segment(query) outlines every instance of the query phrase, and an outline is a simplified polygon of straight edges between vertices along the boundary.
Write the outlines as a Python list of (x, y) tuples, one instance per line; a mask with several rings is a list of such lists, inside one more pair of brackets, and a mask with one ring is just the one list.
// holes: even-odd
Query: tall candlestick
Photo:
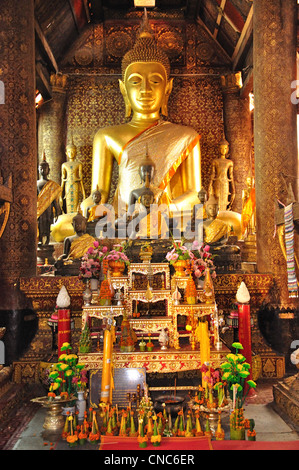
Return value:
[(61, 348), (64, 343), (71, 343), (71, 328), (70, 303), (70, 298), (66, 289), (63, 285), (59, 293), (56, 301), (56, 305), (58, 317), (58, 340), (57, 338), (58, 346), (58, 358), (61, 354)]
[(105, 403), (111, 403), (110, 399), (111, 393), (111, 370), (112, 348), (112, 336), (110, 330), (106, 329), (104, 333), (103, 359), (102, 377), (101, 384), (101, 401)]
[[(250, 295), (248, 290), (244, 282), (242, 282), (237, 292), (236, 298), (238, 305), (238, 327), (239, 341), (243, 347), (242, 353), (250, 367), (250, 374), (247, 379), (252, 379), (252, 357), (251, 334), (250, 306)], [(249, 392), (252, 393), (254, 389), (249, 390), (253, 390)]]
[[(201, 366), (209, 364), (210, 360), (210, 340), (208, 323), (209, 322), (200, 320), (199, 322), (200, 334), (200, 350)], [(207, 387), (207, 379), (209, 375), (209, 374), (208, 370), (207, 372), (202, 372), (202, 385), (203, 387)]]
[(111, 310), (107, 317), (106, 328), (104, 334), (103, 359), (102, 375), (101, 388), (101, 402), (108, 403), (112, 403), (113, 382), (112, 377), (112, 361), (113, 343), (115, 338), (114, 331), (114, 326), (113, 311), (111, 306)]

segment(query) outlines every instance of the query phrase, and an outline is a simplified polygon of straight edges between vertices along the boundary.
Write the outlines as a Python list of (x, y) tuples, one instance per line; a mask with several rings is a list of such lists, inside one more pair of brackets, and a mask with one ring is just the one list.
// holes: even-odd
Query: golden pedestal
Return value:
[[(200, 349), (192, 351), (190, 347), (182, 348), (178, 350), (171, 348), (162, 351), (158, 346), (153, 352), (145, 352), (135, 351), (127, 353), (122, 353), (116, 347), (113, 352), (113, 364), (115, 368), (136, 368), (145, 369), (147, 373), (151, 373), (155, 372), (162, 373), (168, 373), (181, 372), (191, 370), (199, 370), (201, 367)], [(86, 364), (88, 370), (94, 370), (101, 369), (103, 364), (103, 352), (94, 353), (79, 354), (79, 362)], [(211, 368), (219, 368), (221, 364), (226, 360), (226, 355), (231, 351), (223, 344), (221, 349), (217, 350), (211, 347)]]

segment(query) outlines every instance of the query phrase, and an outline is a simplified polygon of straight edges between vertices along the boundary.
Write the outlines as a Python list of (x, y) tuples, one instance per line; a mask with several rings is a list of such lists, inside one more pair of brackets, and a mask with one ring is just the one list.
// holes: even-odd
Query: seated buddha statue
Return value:
[(87, 221), (85, 217), (79, 212), (73, 218), (72, 223), (75, 235), (70, 236), (65, 238), (64, 242), (63, 253), (57, 260), (55, 263), (56, 270), (56, 274), (62, 275), (64, 274), (69, 275), (71, 274), (78, 275), (82, 256), (87, 252), (88, 248), (92, 247), (95, 240), (95, 238), (90, 235), (86, 233)]
[(222, 245), (226, 244), (228, 240), (230, 232), (230, 228), (228, 224), (217, 217), (219, 210), (219, 205), (218, 201), (216, 197), (211, 195), (206, 203), (205, 207), (207, 218), (203, 222), (203, 230), (204, 242), (209, 245), (213, 246)]
[(143, 188), (143, 191), (132, 215), (128, 227), (129, 238), (132, 239), (140, 238), (144, 239), (151, 238), (155, 239), (160, 238), (169, 238), (169, 229), (163, 211), (159, 211), (159, 205), (155, 204), (155, 196), (153, 191), (149, 188)]
[[(161, 118), (160, 113), (167, 117), (167, 104), (172, 89), (173, 81), (170, 77), (170, 62), (165, 53), (159, 49), (153, 37), (153, 33), (145, 20), (141, 31), (133, 48), (124, 55), (122, 62), (122, 78), (119, 82), (120, 90), (124, 98), (127, 118), (131, 117), (130, 121), (123, 124), (102, 128), (95, 134), (93, 145), (92, 166), (92, 188), (98, 187), (102, 194), (103, 202), (107, 202), (109, 195), (112, 176), (113, 161), (116, 159), (119, 169), (118, 183), (113, 202), (113, 206), (118, 217), (122, 210), (126, 210), (130, 202), (130, 194), (139, 179), (140, 160), (144, 154), (144, 149), (147, 149), (155, 166), (155, 174), (152, 182), (154, 186), (166, 193), (171, 203), (173, 210), (179, 210), (187, 207), (191, 209), (196, 201), (201, 184), (200, 135), (190, 127), (171, 123)], [(89, 203), (86, 199), (81, 207)]]
[[(240, 248), (236, 243), (237, 237), (234, 233), (234, 227), (229, 223), (219, 217), (219, 206), (218, 199), (214, 196), (210, 196), (205, 206), (207, 218), (203, 222), (203, 237), (204, 243), (210, 246), (210, 252), (213, 256), (213, 260), (217, 273), (226, 272), (238, 272), (241, 268), (241, 261)], [(222, 214), (226, 212), (232, 212), (230, 211), (222, 211)]]
[(147, 152), (145, 156), (141, 161), (139, 168), (139, 174), (142, 185), (134, 188), (130, 193), (129, 198), (128, 211), (128, 215), (130, 215), (134, 212), (135, 204), (139, 201), (141, 196), (144, 192), (144, 188), (150, 188), (153, 193), (154, 202), (162, 204), (163, 203), (169, 205), (169, 200), (166, 193), (165, 193), (160, 189), (154, 186), (152, 182), (154, 178), (155, 166), (153, 162)]
[(87, 231), (90, 235), (97, 236), (109, 225), (112, 223), (113, 219), (109, 205), (102, 204), (102, 196), (100, 191), (97, 189), (92, 192), (92, 196), (93, 204), (92, 206), (87, 208), (86, 212), (87, 224)]

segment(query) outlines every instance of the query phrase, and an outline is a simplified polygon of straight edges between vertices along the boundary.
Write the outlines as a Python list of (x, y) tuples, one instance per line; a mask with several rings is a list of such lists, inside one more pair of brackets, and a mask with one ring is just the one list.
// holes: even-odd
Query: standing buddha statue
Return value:
[(76, 213), (79, 203), (80, 191), (82, 194), (83, 199), (85, 199), (85, 191), (83, 183), (82, 170), (82, 164), (76, 160), (76, 147), (73, 142), (66, 146), (66, 153), (68, 160), (62, 164), (61, 169), (61, 180), (62, 196), (65, 203), (63, 204), (64, 210), (65, 214)]
[(223, 211), (230, 210), (234, 201), (235, 197), (235, 187), (233, 173), (233, 161), (227, 158), (229, 149), (229, 144), (225, 138), (219, 144), (220, 156), (212, 161), (212, 170), (210, 182), (208, 191), (209, 197), (213, 195), (218, 199), (219, 203), (219, 211)]
[(139, 179), (140, 160), (144, 154), (144, 149), (147, 148), (155, 167), (153, 185), (166, 193), (172, 205), (173, 210), (187, 208), (191, 209), (197, 199), (197, 195), (201, 185), (201, 178), (200, 137), (196, 131), (189, 127), (168, 122), (160, 118), (160, 109), (163, 116), (168, 116), (167, 107), (168, 99), (172, 89), (173, 79), (170, 78), (170, 62), (165, 53), (159, 49), (153, 37), (153, 33), (149, 26), (146, 17), (141, 31), (133, 49), (126, 53), (122, 61), (122, 78), (119, 82), (121, 92), (124, 98), (126, 110), (126, 117), (133, 116), (129, 122), (100, 129), (94, 137), (92, 163), (92, 189), (98, 187), (102, 193), (103, 203), (108, 200), (112, 175), (113, 162), (115, 158), (119, 166), (119, 173), (117, 189), (114, 198), (113, 205), (117, 214), (126, 209), (129, 204), (130, 193)]
[(61, 211), (59, 203), (59, 198), (61, 194), (61, 188), (57, 182), (47, 179), (50, 172), (50, 168), (44, 153), (42, 160), (39, 165), (39, 170), (40, 178), (37, 182), (37, 211), (39, 245), (48, 245), (50, 242), (51, 225), (56, 218), (60, 215)]

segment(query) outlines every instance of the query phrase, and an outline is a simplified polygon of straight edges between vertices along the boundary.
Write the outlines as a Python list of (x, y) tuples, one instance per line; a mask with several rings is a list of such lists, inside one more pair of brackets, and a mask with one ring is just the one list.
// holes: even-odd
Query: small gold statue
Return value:
[(231, 210), (235, 197), (235, 188), (233, 172), (233, 164), (232, 160), (228, 159), (229, 144), (225, 138), (219, 144), (219, 148), (220, 154), (219, 158), (214, 159), (212, 165), (212, 171), (211, 178), (208, 191), (209, 196), (213, 195), (218, 198), (219, 204), (219, 211)]
[(90, 235), (86, 233), (86, 229), (87, 223), (86, 219), (79, 211), (73, 218), (72, 223), (75, 233), (76, 234), (65, 238), (64, 243), (64, 248), (63, 253), (58, 259), (55, 264), (55, 268), (61, 268), (65, 264), (72, 264), (75, 260), (79, 261), (89, 248), (95, 246), (93, 245), (95, 238)]
[(207, 218), (203, 221), (204, 241), (205, 243), (211, 245), (222, 245), (227, 243), (229, 237), (230, 231), (230, 227), (223, 221), (217, 217), (219, 211), (219, 207), (218, 200), (214, 196), (210, 196), (205, 206), (206, 210)]
[(64, 212), (68, 214), (76, 212), (79, 203), (80, 191), (81, 191), (83, 199), (85, 199), (85, 191), (83, 183), (83, 171), (82, 164), (75, 160), (77, 151), (76, 147), (73, 142), (66, 146), (66, 153), (68, 160), (62, 164), (61, 169), (62, 177), (61, 175), (61, 180), (62, 196), (64, 204)]

